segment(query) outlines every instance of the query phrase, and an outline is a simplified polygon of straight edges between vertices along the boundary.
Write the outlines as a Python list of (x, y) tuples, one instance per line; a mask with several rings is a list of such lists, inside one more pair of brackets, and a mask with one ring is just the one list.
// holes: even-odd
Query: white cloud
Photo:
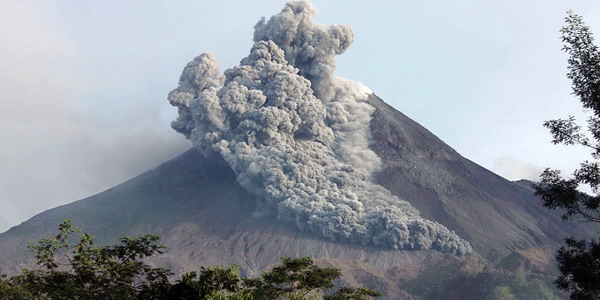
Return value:
[(505, 178), (511, 180), (515, 180), (526, 179), (534, 181), (538, 180), (539, 176), (542, 172), (544, 168), (541, 167), (534, 164), (523, 162), (517, 159), (505, 156), (495, 159), (494, 164), (492, 168), (496, 173)]

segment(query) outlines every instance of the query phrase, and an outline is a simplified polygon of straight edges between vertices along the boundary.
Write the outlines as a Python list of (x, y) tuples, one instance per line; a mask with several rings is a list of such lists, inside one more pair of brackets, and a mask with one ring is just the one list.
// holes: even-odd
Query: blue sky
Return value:
[[(184, 151), (190, 144), (168, 127), (177, 112), (166, 101), (166, 94), (175, 87), (183, 66), (197, 55), (206, 51), (214, 53), (223, 69), (233, 66), (248, 53), (252, 43), (253, 26), (263, 16), (267, 17), (280, 11), (286, 1), (8, 1), (0, 2), (0, 157), (0, 232), (46, 209), (94, 194), (134, 176)], [(464, 156), (509, 179), (534, 178), (545, 166), (553, 166), (569, 172), (588, 156), (585, 151), (550, 145), (550, 135), (541, 125), (544, 120), (572, 115), (582, 118), (584, 114), (577, 100), (570, 96), (570, 83), (566, 78), (566, 55), (560, 51), (559, 31), (568, 8), (582, 15), (593, 31), (600, 33), (600, 3), (596, 1), (545, 1), (543, 6), (537, 1), (371, 1), (313, 0), (319, 10), (315, 21), (326, 24), (340, 23), (350, 25), (355, 33), (355, 42), (338, 60), (337, 75), (363, 83), (386, 101), (430, 130)]]

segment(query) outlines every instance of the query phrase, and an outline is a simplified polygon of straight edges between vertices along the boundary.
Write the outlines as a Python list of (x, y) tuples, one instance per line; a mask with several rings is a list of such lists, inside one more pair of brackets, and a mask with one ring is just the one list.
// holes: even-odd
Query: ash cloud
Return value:
[(178, 88), (170, 93), (168, 97), (170, 104), (178, 108), (178, 118), (172, 122), (171, 127), (188, 138), (189, 138), (192, 130), (194, 127), (194, 122), (190, 108), (192, 100), (196, 98), (206, 89), (220, 87), (223, 83), (223, 78), (220, 73), (218, 64), (214, 56), (208, 52), (200, 55), (186, 65), (180, 77)]
[(260, 210), (256, 214), (275, 213), (279, 220), (296, 225), (300, 229), (313, 232), (333, 241), (342, 241), (400, 249), (432, 249), (461, 255), (471, 252), (471, 245), (438, 223), (420, 217), (419, 212), (406, 201), (393, 196), (389, 191), (372, 181), (371, 175), (381, 167), (381, 161), (369, 147), (370, 138), (369, 125), (374, 108), (366, 102), (369, 90), (360, 84), (333, 76), (335, 56), (344, 52), (354, 39), (350, 27), (340, 25), (326, 26), (313, 23), (311, 17), (316, 11), (309, 2), (291, 2), (278, 14), (255, 25), (254, 44), (248, 56), (239, 65), (224, 72), (224, 78), (220, 76), (218, 64), (210, 54), (201, 54), (185, 67), (178, 87), (169, 94), (169, 102), (179, 109), (179, 118), (173, 122), (172, 127), (189, 138), (197, 149), (205, 154), (218, 153), (236, 173), (240, 184), (256, 196)]

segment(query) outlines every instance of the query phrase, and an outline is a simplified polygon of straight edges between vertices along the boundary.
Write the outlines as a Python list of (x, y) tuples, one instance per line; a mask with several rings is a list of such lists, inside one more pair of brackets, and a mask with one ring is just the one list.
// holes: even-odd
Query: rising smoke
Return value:
[(217, 62), (211, 54), (202, 54), (186, 65), (181, 76), (179, 86), (169, 94), (169, 102), (178, 108), (179, 116), (172, 124), (173, 128), (190, 139), (195, 147), (205, 154), (218, 153), (236, 173), (240, 184), (257, 197), (259, 210), (256, 214), (275, 213), (279, 220), (296, 225), (300, 229), (317, 233), (332, 241), (345, 241), (399, 249), (432, 249), (461, 255), (471, 252), (471, 246), (454, 233), (438, 223), (420, 217), (419, 212), (406, 201), (393, 196), (389, 191), (372, 181), (372, 174), (381, 167), (381, 160), (369, 147), (370, 136), (369, 125), (374, 108), (366, 102), (370, 91), (360, 84), (334, 76), (335, 56), (344, 52), (354, 39), (350, 27), (337, 25), (327, 27), (313, 23), (311, 18), (315, 10), (309, 2), (291, 2), (280, 13), (255, 25), (254, 44), (248, 57), (242, 59), (240, 65), (228, 70), (221, 76)]

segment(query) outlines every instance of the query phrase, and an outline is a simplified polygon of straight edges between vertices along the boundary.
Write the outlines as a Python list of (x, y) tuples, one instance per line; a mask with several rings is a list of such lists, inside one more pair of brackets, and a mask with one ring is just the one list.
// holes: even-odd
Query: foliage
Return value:
[(558, 252), (557, 257), (559, 268), (561, 274), (556, 282), (557, 286), (564, 290), (571, 291), (571, 299), (596, 299), (600, 298), (600, 244), (595, 241), (588, 242), (581, 240), (567, 239), (566, 246), (561, 248)]
[(165, 248), (158, 241), (158, 236), (148, 235), (135, 238), (120, 238), (120, 244), (98, 248), (94, 245), (93, 237), (85, 233), (79, 235), (78, 242), (73, 245), (74, 235), (79, 229), (73, 226), (68, 219), (59, 225), (58, 234), (53, 238), (43, 239), (28, 247), (35, 252), (37, 263), (41, 268), (34, 270), (25, 270), (14, 277), (0, 276), (0, 299), (22, 300), (28, 299), (154, 299), (158, 300), (185, 299), (230, 299), (234, 300), (261, 299), (353, 299), (360, 300), (383, 295), (376, 291), (359, 287), (342, 287), (330, 296), (322, 295), (335, 286), (333, 282), (341, 276), (341, 271), (336, 268), (319, 267), (309, 258), (282, 258), (282, 263), (257, 278), (240, 278), (239, 269), (234, 265), (227, 267), (203, 267), (197, 272), (184, 273), (174, 284), (168, 278), (174, 274), (169, 269), (152, 267), (144, 262), (147, 258), (162, 253)]
[(261, 298), (268, 299), (277, 299), (285, 295), (288, 295), (295, 298), (302, 299), (310, 293), (326, 290), (334, 287), (333, 280), (341, 276), (341, 270), (334, 268), (324, 268), (316, 266), (310, 257), (296, 259), (282, 258), (282, 264), (273, 268), (271, 271), (263, 273), (260, 278), (244, 280), (244, 286), (252, 290), (255, 295)]
[(100, 248), (95, 247), (92, 237), (84, 233), (79, 236), (79, 242), (72, 245), (73, 234), (79, 230), (67, 220), (59, 225), (59, 233), (53, 238), (45, 238), (28, 247), (36, 253), (37, 264), (43, 268), (35, 270), (25, 270), (20, 274), (4, 281), (4, 285), (10, 285), (13, 290), (18, 288), (28, 292), (36, 299), (133, 299), (140, 293), (152, 294), (159, 290), (168, 283), (168, 276), (173, 274), (164, 268), (154, 268), (142, 262), (142, 259), (161, 253), (164, 247), (158, 244), (158, 237), (150, 235), (134, 238), (122, 238), (119, 245)]
[[(598, 194), (600, 186), (600, 166), (598, 162), (600, 158), (600, 55), (589, 27), (584, 24), (581, 17), (569, 11), (566, 18), (566, 26), (561, 29), (564, 50), (569, 56), (568, 62), (569, 66), (568, 78), (572, 80), (573, 94), (578, 97), (584, 108), (590, 110), (592, 115), (587, 121), (587, 132), (582, 132), (582, 127), (577, 124), (575, 118), (571, 116), (567, 119), (550, 120), (544, 123), (553, 136), (553, 144), (580, 145), (590, 149), (593, 161), (584, 161), (571, 178), (563, 178), (558, 170), (546, 169), (541, 175), (541, 180), (533, 186), (545, 206), (551, 209), (561, 209), (563, 220), (573, 220), (600, 223), (600, 198)], [(600, 270), (598, 260), (600, 256), (600, 246), (594, 241), (589, 242), (582, 240), (567, 239), (566, 244), (557, 252), (557, 260), (561, 274), (556, 283), (559, 288), (571, 293), (571, 299), (600, 299)], [(594, 195), (589, 195), (576, 190), (582, 184), (590, 187)]]
[(170, 288), (166, 298), (179, 299), (194, 299), (212, 297), (218, 297), (228, 295), (232, 295), (239, 291), (239, 284), (240, 280), (238, 268), (234, 265), (227, 268), (217, 267), (201, 267), (200, 274), (196, 272), (185, 273), (180, 280)]
[(324, 297), (325, 300), (341, 300), (345, 299), (360, 300), (368, 299), (372, 297), (382, 296), (382, 293), (372, 290), (360, 287), (359, 288), (349, 287), (342, 287), (337, 291), (333, 295)]

